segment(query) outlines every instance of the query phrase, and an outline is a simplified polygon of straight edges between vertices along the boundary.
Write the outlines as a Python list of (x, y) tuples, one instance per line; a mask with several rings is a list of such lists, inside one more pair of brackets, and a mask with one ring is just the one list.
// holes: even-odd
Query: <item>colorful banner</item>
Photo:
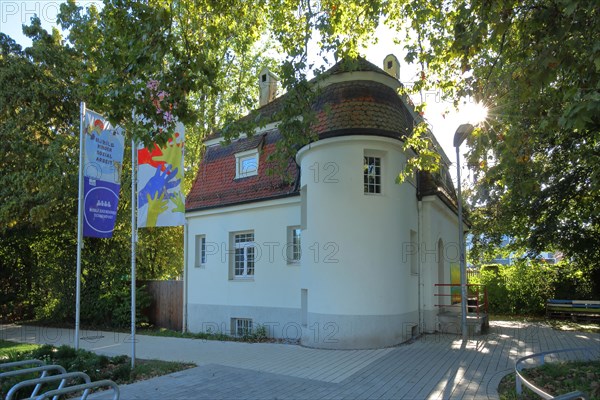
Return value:
[(181, 184), (183, 180), (184, 164), (184, 124), (178, 123), (172, 138), (168, 140), (167, 144), (161, 147), (155, 144), (151, 150), (140, 146), (138, 153), (138, 228), (149, 227), (180, 226), (184, 224), (185, 216), (184, 198), (181, 189)]
[(460, 274), (460, 263), (450, 263), (450, 270), (451, 284), (459, 286), (451, 286), (451, 299), (453, 304), (461, 303), (461, 299), (462, 295), (461, 288), (460, 283), (461, 285)]
[(83, 163), (84, 173), (84, 206), (83, 237), (110, 238), (114, 229), (117, 213), (124, 148), (124, 137), (120, 128), (114, 128), (100, 115), (87, 109), (84, 118), (84, 142), (85, 150)]

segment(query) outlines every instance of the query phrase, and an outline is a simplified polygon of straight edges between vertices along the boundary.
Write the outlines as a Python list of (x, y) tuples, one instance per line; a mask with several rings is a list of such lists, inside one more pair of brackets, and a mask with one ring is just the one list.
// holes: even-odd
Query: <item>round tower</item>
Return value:
[(301, 170), (302, 222), (302, 344), (311, 347), (345, 349), (375, 348), (394, 345), (410, 339), (418, 325), (418, 276), (416, 270), (418, 220), (415, 182), (395, 183), (406, 162), (402, 139), (412, 132), (413, 120), (406, 106), (396, 92), (399, 82), (382, 71), (335, 72), (322, 87), (316, 107), (318, 122), (314, 128), (319, 135), (319, 140), (300, 148), (296, 158)]

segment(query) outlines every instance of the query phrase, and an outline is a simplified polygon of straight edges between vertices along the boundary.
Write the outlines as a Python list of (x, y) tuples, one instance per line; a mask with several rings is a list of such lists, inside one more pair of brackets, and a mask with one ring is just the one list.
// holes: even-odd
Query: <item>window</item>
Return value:
[(258, 175), (258, 164), (259, 158), (258, 149), (253, 149), (251, 150), (242, 152), (236, 154), (236, 179), (251, 176)]
[(255, 262), (255, 253), (254, 232), (245, 232), (234, 234), (234, 242), (233, 277), (234, 279), (247, 278), (251, 278), (254, 276)]
[(204, 267), (206, 263), (206, 239), (205, 235), (196, 235), (195, 250), (195, 264), (194, 262), (195, 267)]
[(288, 264), (297, 263), (301, 260), (301, 230), (299, 226), (294, 226), (292, 227), (288, 227), (287, 253), (287, 258)]
[(381, 194), (381, 157), (364, 156), (364, 193), (371, 194)]
[(237, 337), (241, 337), (246, 336), (251, 334), (253, 329), (253, 323), (251, 319), (245, 318), (232, 318), (231, 323), (231, 327), (232, 335)]

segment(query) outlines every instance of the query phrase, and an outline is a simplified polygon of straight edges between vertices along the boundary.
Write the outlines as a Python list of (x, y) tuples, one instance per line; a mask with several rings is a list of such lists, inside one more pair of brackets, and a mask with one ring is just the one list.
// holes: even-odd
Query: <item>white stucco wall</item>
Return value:
[[(402, 170), (405, 160), (400, 141), (383, 137), (365, 136), (347, 136), (322, 140), (302, 148), (296, 156), (302, 171), (301, 185), (306, 192), (306, 225), (303, 233), (302, 288), (307, 289), (307, 319), (302, 344), (318, 347), (353, 348), (377, 347), (395, 344), (407, 339), (406, 331), (412, 325), (418, 324), (418, 275), (411, 274), (410, 265), (411, 242), (410, 231), (418, 231), (416, 188), (408, 182), (401, 185), (395, 183), (396, 174)], [(382, 194), (365, 194), (363, 184), (363, 158), (365, 154), (382, 158)], [(331, 342), (323, 342), (323, 334), (330, 334), (336, 330)], [(315, 336), (315, 331), (327, 324), (330, 330)]]
[[(422, 199), (422, 241), (421, 245), (422, 279), (422, 298), (423, 316), (422, 327), (425, 332), (433, 332), (438, 330), (437, 315), (443, 308), (435, 304), (450, 304), (450, 298), (446, 296), (435, 296), (436, 293), (446, 295), (451, 293), (448, 287), (437, 288), (433, 285), (437, 283), (450, 284), (450, 263), (458, 263), (459, 259), (458, 234), (458, 224), (457, 215), (452, 211), (436, 196), (428, 196)], [(443, 249), (441, 255), (437, 246), (441, 238)], [(440, 262), (442, 266), (442, 274), (440, 274)]]
[[(266, 324), (272, 328), (271, 336), (281, 337), (281, 324), (291, 322), (297, 325), (300, 305), (300, 265), (288, 263), (285, 256), (285, 248), (287, 241), (287, 226), (300, 225), (300, 196), (295, 196), (277, 200), (260, 202), (237, 206), (187, 213), (188, 231), (187, 275), (188, 329), (193, 332), (204, 331), (209, 327), (214, 330), (217, 325), (220, 330), (229, 333), (231, 318), (252, 318), (255, 324)], [(255, 273), (253, 279), (238, 280), (230, 278), (230, 232), (253, 231), (256, 244)], [(202, 268), (195, 267), (195, 235), (206, 235), (207, 251), (207, 262)], [(280, 324), (278, 328), (272, 324)]]
[[(271, 337), (301, 339), (302, 345), (325, 348), (374, 348), (394, 345), (409, 339), (419, 331), (436, 331), (439, 298), (435, 296), (434, 283), (450, 283), (450, 262), (457, 260), (457, 217), (437, 196), (428, 196), (418, 202), (414, 182), (395, 183), (396, 174), (403, 169), (405, 158), (401, 141), (383, 137), (354, 135), (321, 140), (301, 148), (296, 158), (301, 168), (301, 195), (275, 200), (187, 213), (187, 329), (193, 332), (215, 330), (229, 333), (231, 318), (251, 318), (255, 324), (265, 324)], [(230, 233), (253, 230), (257, 247), (255, 274), (251, 280), (230, 280)], [(382, 158), (382, 194), (364, 194), (363, 158), (365, 154)], [(300, 264), (288, 264), (285, 250), (290, 226), (302, 226), (302, 259)], [(195, 266), (196, 235), (205, 235), (207, 243), (207, 263), (199, 268)], [(439, 265), (438, 241), (444, 244), (442, 276), (438, 275)], [(418, 261), (418, 274), (410, 270), (413, 254)], [(416, 234), (411, 241), (411, 230)]]

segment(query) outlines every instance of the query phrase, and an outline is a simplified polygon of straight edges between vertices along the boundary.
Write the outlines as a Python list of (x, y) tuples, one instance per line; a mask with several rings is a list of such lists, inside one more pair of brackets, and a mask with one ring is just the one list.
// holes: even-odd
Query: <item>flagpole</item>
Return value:
[(131, 339), (132, 343), (131, 356), (131, 368), (135, 368), (135, 359), (136, 341), (135, 337), (136, 329), (136, 253), (137, 231), (136, 211), (137, 207), (136, 182), (137, 154), (137, 147), (134, 140), (132, 139), (132, 165), (131, 200), (132, 205), (131, 224), (132, 229), (131, 240)]
[(76, 295), (75, 330), (75, 349), (79, 350), (80, 317), (81, 276), (81, 256), (83, 244), (83, 213), (84, 201), (83, 197), (84, 187), (84, 170), (83, 162), (85, 150), (84, 131), (84, 123), (86, 107), (85, 102), (80, 102), (80, 133), (79, 137), (80, 143), (78, 189), (78, 214), (77, 237), (77, 250), (76, 273)]

